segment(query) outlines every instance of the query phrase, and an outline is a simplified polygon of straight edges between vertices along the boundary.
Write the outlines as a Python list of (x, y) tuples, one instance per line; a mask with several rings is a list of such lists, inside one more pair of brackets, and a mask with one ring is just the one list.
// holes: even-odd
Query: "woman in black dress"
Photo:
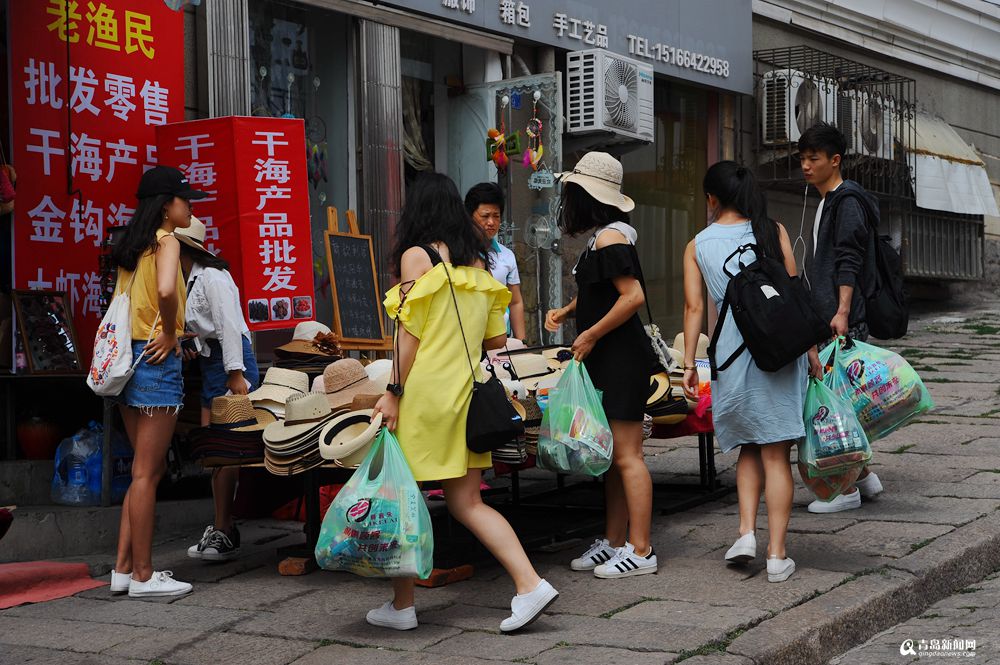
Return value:
[(561, 227), (570, 235), (592, 234), (574, 270), (579, 296), (564, 307), (548, 311), (545, 328), (554, 333), (571, 313), (576, 313), (578, 335), (572, 348), (575, 358), (583, 362), (596, 388), (603, 391), (603, 406), (614, 436), (613, 463), (605, 478), (606, 506), (606, 537), (598, 540), (580, 557), (571, 562), (572, 570), (593, 570), (596, 577), (610, 579), (652, 573), (657, 571), (657, 560), (650, 541), (652, 498), (651, 478), (642, 454), (642, 429), (644, 410), (649, 390), (649, 378), (657, 361), (637, 312), (645, 301), (638, 258), (634, 245), (637, 233), (628, 223), (628, 212), (634, 208), (633, 201), (621, 193), (622, 165), (608, 153), (592, 152), (585, 154), (572, 172), (563, 175)]

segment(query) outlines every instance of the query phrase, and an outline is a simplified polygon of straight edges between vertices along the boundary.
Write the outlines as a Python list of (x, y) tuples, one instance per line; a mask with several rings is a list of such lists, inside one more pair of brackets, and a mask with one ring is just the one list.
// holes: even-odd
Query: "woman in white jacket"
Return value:
[[(208, 426), (212, 399), (227, 394), (245, 395), (259, 384), (259, 372), (250, 341), (250, 332), (243, 316), (239, 291), (228, 270), (228, 263), (205, 247), (205, 225), (193, 216), (191, 226), (175, 232), (181, 247), (180, 260), (187, 282), (186, 327), (185, 341), (196, 339), (195, 348), (185, 348), (187, 359), (199, 358), (202, 378), (201, 405), (201, 425)], [(213, 470), (212, 483), (215, 506), (215, 522), (206, 528), (200, 541), (188, 549), (189, 557), (212, 561), (229, 560), (239, 553), (239, 532), (232, 519), (232, 507), (239, 474), (239, 467), (220, 467)]]

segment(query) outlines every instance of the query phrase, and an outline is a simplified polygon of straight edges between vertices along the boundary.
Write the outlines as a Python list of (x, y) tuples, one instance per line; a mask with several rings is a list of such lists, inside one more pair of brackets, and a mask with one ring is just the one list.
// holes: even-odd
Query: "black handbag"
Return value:
[(468, 449), (476, 453), (487, 453), (502, 447), (524, 434), (524, 424), (521, 418), (509, 400), (504, 386), (494, 373), (490, 371), (490, 378), (483, 382), (477, 381), (471, 356), (468, 352), (468, 347), (453, 285), (447, 265), (444, 264), (460, 328), (472, 379), (472, 395), (468, 412), (466, 432)]

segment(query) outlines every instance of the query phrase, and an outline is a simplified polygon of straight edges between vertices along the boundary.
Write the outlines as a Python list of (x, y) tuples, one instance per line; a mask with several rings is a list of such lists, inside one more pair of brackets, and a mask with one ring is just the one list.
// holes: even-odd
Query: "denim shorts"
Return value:
[[(154, 365), (148, 363), (146, 357), (142, 357), (135, 369), (135, 373), (114, 401), (132, 407), (143, 409), (157, 408), (180, 409), (183, 405), (182, 358), (171, 352), (162, 363)], [(147, 344), (146, 340), (132, 340), (133, 361), (142, 354)]]
[[(222, 349), (218, 340), (208, 339), (207, 344), (212, 353), (209, 357), (199, 356), (202, 380), (201, 405), (209, 409), (213, 398), (225, 395), (228, 390), (226, 383), (228, 378), (228, 373), (225, 369)], [(249, 390), (254, 391), (259, 386), (259, 371), (250, 341), (247, 337), (241, 335), (243, 348), (244, 378), (251, 383)]]

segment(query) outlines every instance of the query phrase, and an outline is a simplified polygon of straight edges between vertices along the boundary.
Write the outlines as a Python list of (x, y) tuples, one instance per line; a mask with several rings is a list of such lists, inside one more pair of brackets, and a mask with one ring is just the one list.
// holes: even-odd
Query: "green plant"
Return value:
[(924, 547), (932, 542), (935, 538), (929, 538), (914, 544), (911, 544), (910, 549), (911, 553), (916, 551)]
[(901, 454), (914, 447), (917, 444), (905, 444), (892, 451), (887, 451), (891, 454)]

